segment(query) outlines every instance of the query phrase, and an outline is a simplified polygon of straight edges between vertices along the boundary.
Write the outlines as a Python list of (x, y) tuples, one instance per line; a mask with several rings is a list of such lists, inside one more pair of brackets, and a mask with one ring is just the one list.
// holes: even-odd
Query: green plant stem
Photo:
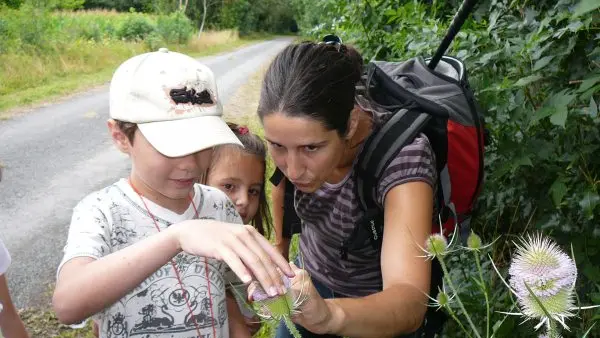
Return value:
[(453, 319), (460, 327), (466, 334), (468, 337), (472, 337), (471, 335), (466, 329), (463, 325), (461, 321), (459, 320), (454, 312), (449, 305), (445, 305), (444, 307), (448, 312)]
[(286, 326), (294, 338), (302, 338), (302, 337), (300, 333), (291, 319), (291, 317), (289, 316), (281, 316), (284, 318), (282, 318)]
[(446, 266), (442, 257), (438, 256), (439, 261), (443, 271), (445, 279), (456, 298), (460, 308), (463, 312), (468, 322), (476, 337), (481, 338), (481, 336), (465, 308), (451, 279)]
[(549, 319), (549, 323), (548, 336), (550, 338), (558, 338), (559, 336), (559, 335), (555, 320)]
[(479, 252), (476, 250), (474, 250), (474, 254), (477, 267), (479, 274), (481, 285), (482, 290), (485, 298), (486, 308), (486, 337), (490, 337), (489, 333), (490, 329), (490, 308), (489, 299), (487, 291), (487, 288), (483, 278), (483, 273), (480, 262)]

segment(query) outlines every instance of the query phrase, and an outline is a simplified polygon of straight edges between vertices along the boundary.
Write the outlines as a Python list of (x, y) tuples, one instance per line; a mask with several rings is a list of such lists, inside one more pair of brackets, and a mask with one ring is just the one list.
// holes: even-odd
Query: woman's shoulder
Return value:
[(407, 144), (403, 147), (400, 150), (384, 171), (384, 177), (386, 172), (389, 176), (392, 172), (414, 169), (424, 167), (428, 170), (435, 170), (435, 158), (434, 151), (428, 138), (425, 134), (421, 133), (416, 136), (412, 142)]
[(421, 133), (416, 136), (412, 142), (405, 145), (401, 150), (397, 157), (415, 155), (411, 152), (425, 152), (429, 156), (433, 156), (433, 150), (430, 142), (428, 137), (425, 134)]
[(434, 152), (429, 140), (426, 135), (421, 133), (410, 143), (405, 145), (385, 168), (379, 182), (378, 190), (380, 198), (380, 202), (382, 202), (381, 197), (385, 196), (390, 189), (400, 184), (417, 181), (428, 183), (434, 190), (437, 178), (436, 162)]

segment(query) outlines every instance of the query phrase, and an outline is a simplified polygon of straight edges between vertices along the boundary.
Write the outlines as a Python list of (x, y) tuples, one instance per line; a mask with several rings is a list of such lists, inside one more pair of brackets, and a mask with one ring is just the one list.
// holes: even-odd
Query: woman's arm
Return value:
[(4, 275), (0, 275), (0, 302), (3, 308), (0, 314), (0, 327), (3, 336), (14, 338), (28, 338), (29, 336), (22, 321), (19, 316), (10, 296), (6, 280)]
[(385, 199), (385, 226), (381, 259), (383, 283), (383, 291), (363, 298), (321, 299), (312, 287), (308, 289), (310, 298), (314, 298), (314, 302), (309, 302), (302, 308), (303, 314), (295, 318), (295, 321), (316, 333), (328, 333), (341, 336), (362, 337), (391, 337), (416, 331), (423, 321), (427, 306), (427, 295), (430, 283), (431, 263), (423, 258), (419, 246), (423, 247), (431, 230), (431, 223), (433, 208), (433, 194), (431, 186), (424, 182), (411, 182), (396, 186), (389, 191)]
[(433, 210), (433, 193), (430, 185), (423, 182), (412, 182), (397, 186), (388, 192), (385, 201), (385, 227), (381, 259), (383, 283), (383, 291), (363, 298), (353, 299), (348, 298), (327, 300), (333, 307), (330, 331), (338, 335), (357, 337), (390, 337), (416, 331), (422, 324), (427, 307), (427, 296), (429, 292), (431, 273), (431, 263), (420, 256), (424, 254), (419, 247), (423, 247), (431, 231), (431, 222)]

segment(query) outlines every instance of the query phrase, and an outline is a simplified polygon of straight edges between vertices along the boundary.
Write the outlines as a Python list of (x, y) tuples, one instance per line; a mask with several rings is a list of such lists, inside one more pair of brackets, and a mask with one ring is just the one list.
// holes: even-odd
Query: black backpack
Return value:
[(447, 235), (454, 231), (455, 225), (461, 225), (461, 231), (468, 231), (472, 211), (480, 190), (483, 178), (484, 129), (482, 116), (478, 108), (468, 82), (465, 67), (461, 61), (452, 57), (444, 56), (434, 71), (428, 68), (424, 59), (415, 58), (402, 62), (373, 61), (367, 65), (363, 86), (360, 90), (369, 100), (391, 112), (392, 116), (374, 131), (367, 140), (358, 159), (356, 188), (365, 217), (355, 226), (353, 233), (340, 245), (340, 257), (345, 260), (349, 251), (371, 244), (375, 249), (380, 247), (383, 234), (383, 208), (376, 203), (375, 190), (385, 169), (404, 146), (412, 142), (419, 133), (424, 133), (428, 138), (435, 154), (438, 174), (436, 208), (438, 215), (432, 225), (432, 233), (442, 231)]

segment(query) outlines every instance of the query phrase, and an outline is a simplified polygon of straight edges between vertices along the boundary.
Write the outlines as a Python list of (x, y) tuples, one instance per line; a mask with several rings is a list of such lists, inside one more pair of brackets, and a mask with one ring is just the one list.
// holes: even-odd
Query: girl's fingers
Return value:
[(252, 229), (246, 229), (249, 231), (236, 240), (240, 241), (240, 245), (235, 245), (235, 249), (240, 256), (240, 257), (247, 265), (247, 267), (253, 271), (255, 276), (269, 296), (276, 296), (284, 291), (281, 277), (270, 257), (257, 242)]
[[(268, 240), (258, 233), (259, 232), (254, 231), (253, 234), (257, 243), (261, 246), (262, 251), (266, 252), (272, 262), (284, 273), (291, 278), (295, 276), (294, 270), (291, 268), (290, 264)], [(278, 280), (281, 279), (278, 272)]]

